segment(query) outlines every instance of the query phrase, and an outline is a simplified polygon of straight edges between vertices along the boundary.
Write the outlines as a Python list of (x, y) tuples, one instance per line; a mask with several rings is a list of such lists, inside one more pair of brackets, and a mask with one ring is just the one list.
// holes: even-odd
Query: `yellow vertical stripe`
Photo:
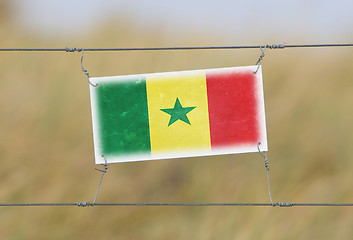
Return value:
[[(152, 74), (146, 76), (148, 107), (150, 128), (151, 150), (152, 154), (175, 153), (186, 151), (210, 150), (210, 136), (207, 99), (206, 78), (204, 71), (196, 72), (169, 73), (159, 74)], [(183, 108), (196, 107), (186, 114), (190, 124), (179, 119), (168, 126), (171, 116), (160, 109), (173, 109), (177, 98)]]

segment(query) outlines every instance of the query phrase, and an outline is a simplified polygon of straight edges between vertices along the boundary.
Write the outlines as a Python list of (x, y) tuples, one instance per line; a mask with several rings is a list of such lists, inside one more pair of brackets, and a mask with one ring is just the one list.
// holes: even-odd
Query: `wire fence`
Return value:
[[(174, 207), (216, 207), (214, 206), (223, 207), (353, 207), (353, 203), (304, 203), (282, 202), (272, 202), (271, 194), (270, 192), (268, 160), (265, 154), (260, 152), (259, 148), (259, 152), (265, 159), (265, 166), (267, 170), (267, 178), (270, 203), (96, 203), (96, 197), (104, 175), (107, 169), (107, 164), (104, 165), (106, 169), (102, 170), (98, 169), (96, 170), (103, 172), (96, 193), (95, 197), (93, 202), (59, 203), (0, 203), (0, 207), (31, 207), (70, 206), (84, 207), (105, 206), (117, 207), (118, 206), (134, 206), (159, 207), (163, 206)], [(84, 51), (162, 51), (185, 50), (220, 50), (243, 49), (261, 49), (263, 55), (262, 55), (257, 63), (258, 65), (264, 55), (264, 49), (306, 48), (340, 47), (353, 47), (353, 43), (338, 44), (334, 43), (328, 44), (283, 44), (261, 45), (235, 46), (207, 46), (185, 47), (158, 47), (124, 48), (68, 48), (70, 47), (62, 48), (0, 48), (0, 52), (82, 52), (82, 56), (81, 60), (82, 70), (88, 72), (83, 67), (82, 63)], [(88, 78), (89, 80), (89, 75), (85, 73)]]

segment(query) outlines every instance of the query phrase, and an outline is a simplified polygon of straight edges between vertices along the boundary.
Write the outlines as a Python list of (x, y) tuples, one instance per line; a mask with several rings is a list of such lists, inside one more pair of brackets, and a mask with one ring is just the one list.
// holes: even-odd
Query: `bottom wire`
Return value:
[(344, 207), (353, 206), (353, 203), (294, 203), (290, 202), (274, 203), (273, 204), (269, 203), (100, 203), (80, 202), (75, 203), (4, 203), (0, 204), (0, 207), (20, 207), (25, 206), (23, 207), (36, 206), (77, 206), (81, 207), (96, 206), (191, 206), (189, 207), (196, 206), (239, 206), (252, 206), (275, 207), (306, 207), (304, 206), (311, 207)]

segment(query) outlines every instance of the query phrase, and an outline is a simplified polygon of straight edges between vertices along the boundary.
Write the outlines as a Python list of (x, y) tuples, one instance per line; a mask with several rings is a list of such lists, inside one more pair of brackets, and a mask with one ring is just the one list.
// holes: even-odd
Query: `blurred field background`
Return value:
[[(92, 201), (101, 174), (95, 171), (88, 82), (81, 71), (80, 53), (32, 53), (0, 52), (0, 150), (1, 154), (0, 185), (0, 203), (7, 203)], [(275, 202), (308, 202), (353, 203), (353, 165), (352, 156), (353, 134), (353, 48), (324, 48), (319, 49), (300, 49), (268, 50), (263, 61), (263, 71), (272, 197)], [(353, 232), (353, 209), (346, 207), (297, 207), (293, 208), (249, 207), (92, 207), (87, 208), (69, 207), (0, 207), (0, 239), (351, 239)], [(268, 202), (266, 177), (263, 158), (257, 153), (240, 155), (115, 164), (111, 164), (101, 186), (97, 202), (236, 202)], [(116, 16), (100, 26), (72, 38), (68, 35), (43, 36), (19, 27), (9, 0), (0, 3), (0, 48), (93, 47), (143, 47), (263, 44), (281, 42), (273, 34), (261, 35), (251, 41), (228, 40), (219, 36), (183, 31), (173, 40), (159, 27), (140, 28), (128, 14)], [(252, 65), (257, 61), (261, 50), (228, 50), (220, 51), (129, 52), (85, 53), (84, 66), (92, 76), (104, 76)], [(351, 44), (352, 34), (345, 39)]]

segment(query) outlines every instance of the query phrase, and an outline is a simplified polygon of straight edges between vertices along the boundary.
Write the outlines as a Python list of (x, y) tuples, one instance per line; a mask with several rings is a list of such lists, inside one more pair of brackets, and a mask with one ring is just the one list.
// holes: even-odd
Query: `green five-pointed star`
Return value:
[(186, 114), (193, 110), (193, 109), (197, 107), (182, 107), (182, 106), (178, 98), (177, 97), (174, 106), (174, 108), (164, 109), (159, 109), (162, 111), (170, 115), (171, 115), (170, 120), (168, 126), (169, 126), (178, 120), (180, 120), (190, 125), (192, 125), (191, 124)]

